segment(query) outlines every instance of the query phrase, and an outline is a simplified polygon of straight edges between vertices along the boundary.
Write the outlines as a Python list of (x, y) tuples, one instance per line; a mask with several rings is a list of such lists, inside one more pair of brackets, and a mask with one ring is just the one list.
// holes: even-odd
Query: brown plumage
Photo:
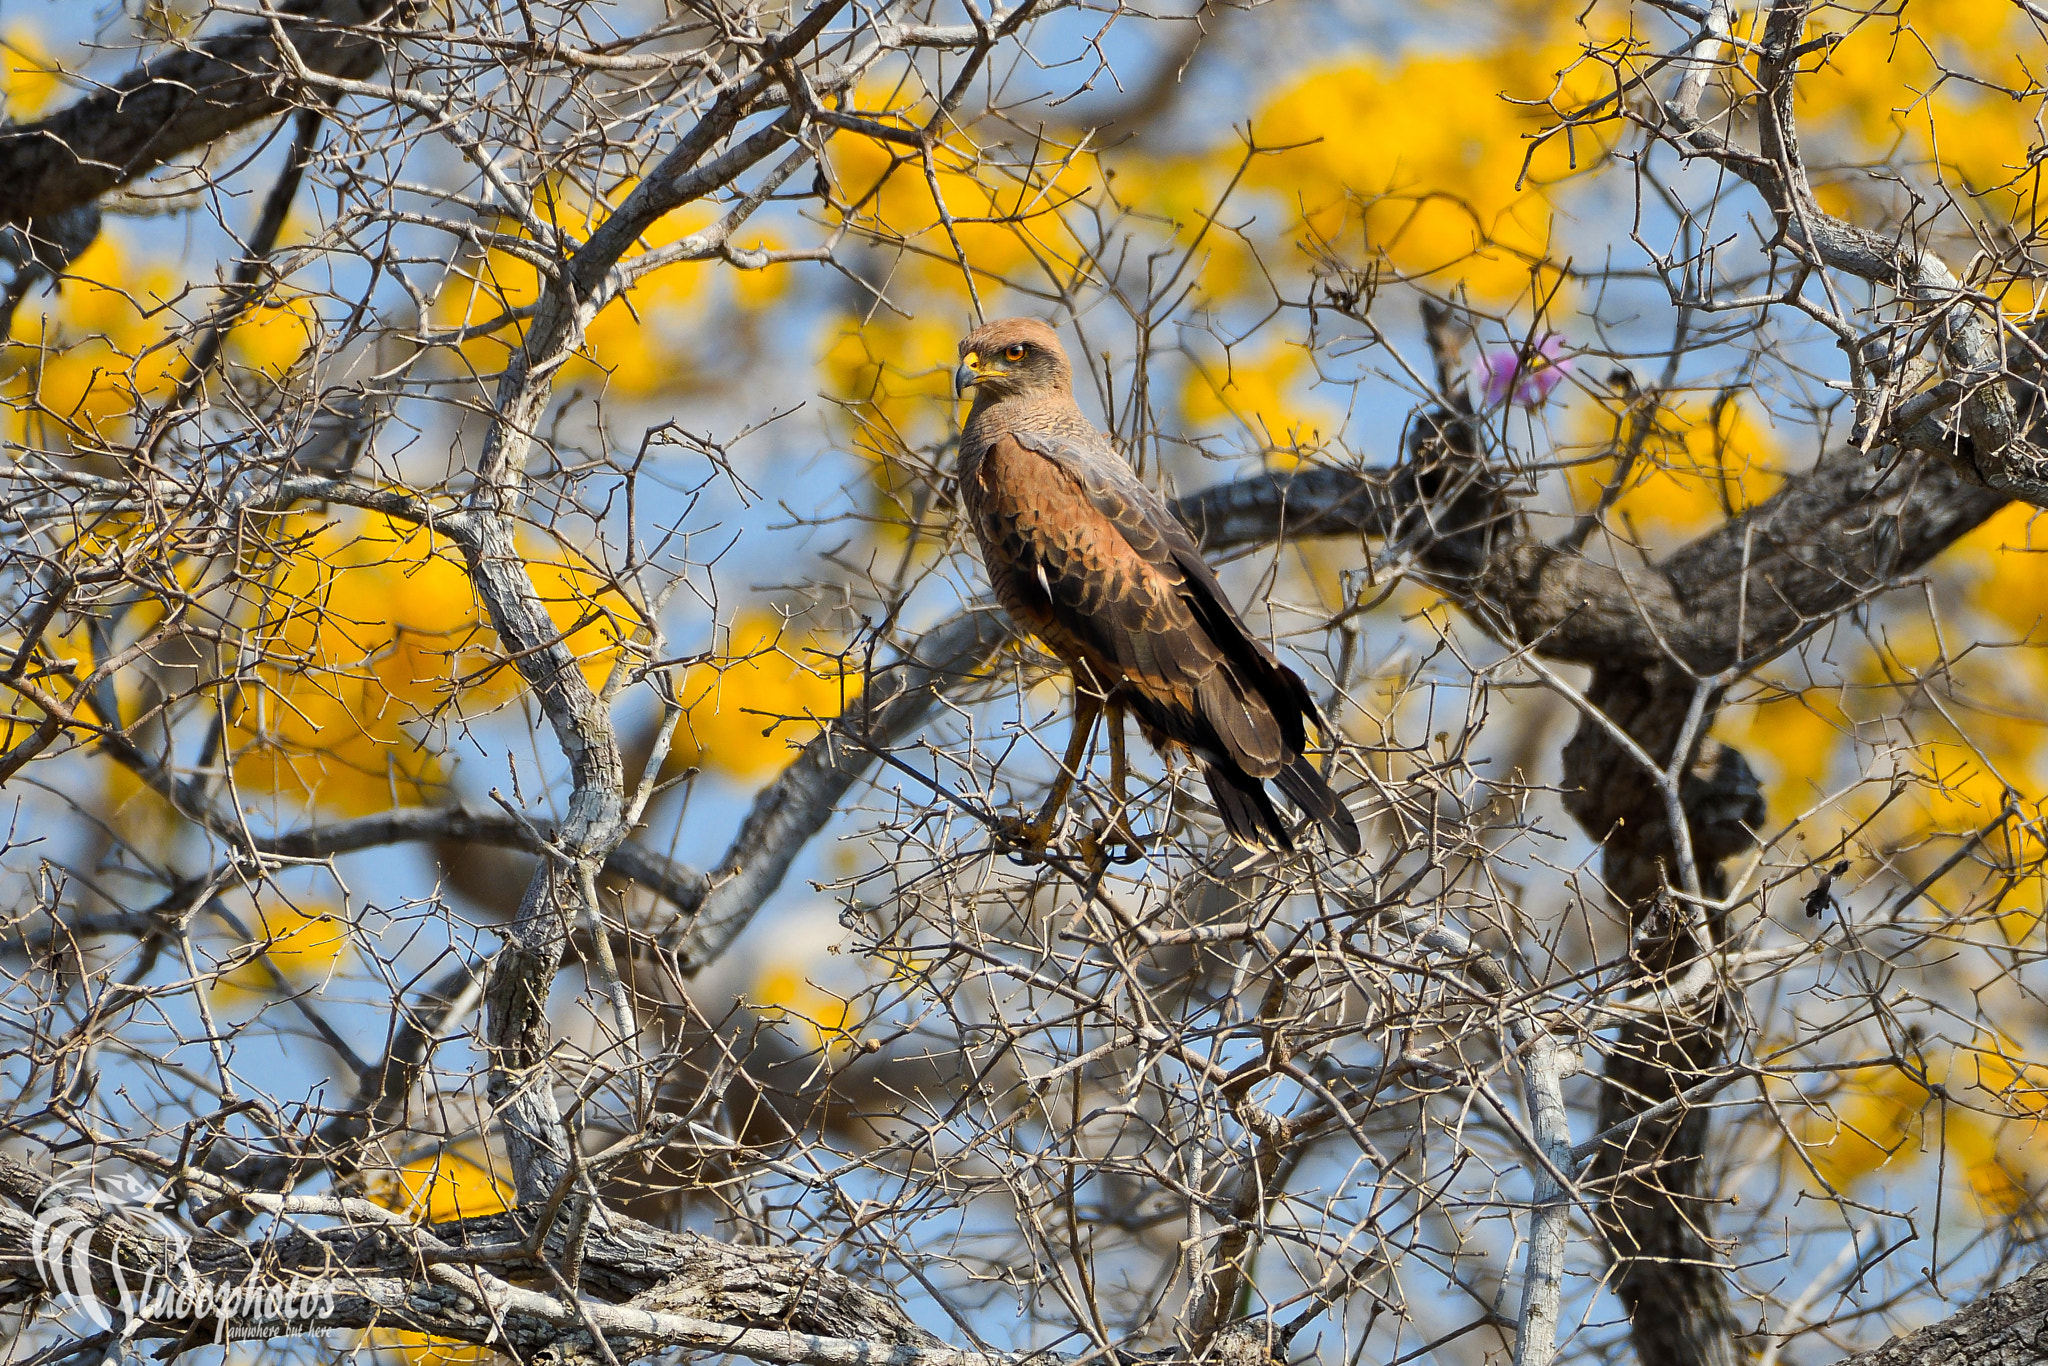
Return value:
[(1349, 854), (1361, 848), (1356, 821), (1305, 755), (1306, 721), (1328, 730), (1302, 679), (1274, 657), (1240, 620), (1187, 530), (1083, 416), (1073, 400), (1071, 367), (1053, 330), (1034, 319), (1008, 319), (985, 325), (961, 342), (956, 384), (976, 391), (961, 443), (961, 492), (998, 599), (1009, 614), (1068, 664), (1076, 679), (1076, 736), (1039, 826), (1048, 826), (1086, 743), (1098, 706), (1111, 711), (1112, 756), (1120, 756), (1122, 709), (1131, 711), (1154, 748), (1190, 750), (1201, 765), (1228, 833), (1247, 846), (1293, 849), (1291, 835), (1263, 786), (1269, 779)]

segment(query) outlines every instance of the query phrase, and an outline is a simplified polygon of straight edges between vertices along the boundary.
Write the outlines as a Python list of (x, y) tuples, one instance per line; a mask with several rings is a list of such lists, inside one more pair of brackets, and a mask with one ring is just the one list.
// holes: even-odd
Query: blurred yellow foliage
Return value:
[(292, 986), (304, 985), (345, 965), (350, 953), (349, 923), (332, 907), (320, 905), (293, 906), (287, 905), (238, 912), (263, 952), (221, 977), (214, 991), (231, 1000), (272, 993), (277, 983), (265, 961)]
[[(42, 650), (31, 653), (31, 659), (39, 663), (61, 664), (68, 661), (72, 667), (67, 672), (78, 678), (88, 674), (93, 666), (93, 652), (84, 622), (76, 621), (67, 633), (55, 620), (41, 633)], [(46, 713), (25, 695), (9, 690), (4, 702), (0, 702), (0, 754), (28, 739), (46, 717)], [(0, 659), (12, 661), (21, 650), (22, 642), (18, 632), (0, 633)], [(69, 698), (72, 686), (60, 677), (41, 679), (42, 686), (61, 698)], [(75, 699), (76, 714), (89, 724), (99, 718), (89, 696)]]
[(2025, 1060), (2026, 1047), (2011, 1039), (1993, 1036), (1968, 1049), (1962, 1063), (1974, 1086), (1990, 1095), (2016, 1116), (2048, 1117), (2048, 1065)]
[[(2011, 631), (2011, 637), (2048, 645), (2048, 558), (2036, 559), (2048, 552), (2048, 524), (2040, 521), (2039, 509), (2016, 501), (1952, 546), (1945, 554), (1944, 561), (1968, 582), (1970, 606)], [(2039, 671), (2047, 660), (2037, 651), (2027, 651), (2022, 657)]]
[(2026, 1202), (2025, 1186), (2001, 1150), (2001, 1122), (1960, 1104), (1938, 1102), (1925, 1086), (1897, 1068), (1887, 1067), (1853, 1073), (1829, 1101), (1826, 1114), (1809, 1111), (1797, 1127), (1801, 1145), (1827, 1189), (1845, 1193), (1859, 1180), (1893, 1164), (1911, 1165), (1937, 1153), (1974, 1196), (1983, 1217), (2004, 1217)]
[[(1674, 542), (1698, 535), (1766, 499), (1783, 482), (1775, 435), (1753, 415), (1750, 405), (1728, 395), (1713, 400), (1690, 395), (1660, 409), (1627, 485), (1610, 512), (1610, 524), (1642, 533), (1648, 541)], [(1591, 506), (1615, 472), (1614, 456), (1575, 464), (1570, 471), (1575, 496), (1582, 506)], [(1580, 405), (1574, 410), (1583, 424), (1583, 441), (1597, 449), (1612, 449), (1615, 413), (1606, 405)]]
[(1788, 822), (1815, 804), (1826, 790), (1836, 754), (1852, 735), (1852, 724), (1842, 711), (1836, 690), (1811, 689), (1796, 695), (1778, 698), (1753, 707), (1732, 708), (1724, 714), (1721, 730), (1759, 771), (1764, 780), (1770, 820), (1776, 825)]
[[(561, 372), (565, 380), (602, 378), (610, 390), (628, 397), (641, 397), (686, 385), (692, 368), (685, 340), (703, 321), (708, 302), (704, 271), (724, 268), (715, 263), (680, 262), (652, 271), (590, 321), (577, 355)], [(542, 293), (539, 267), (514, 251), (493, 247), (479, 260), (460, 267), (431, 310), (436, 323), (445, 328), (480, 326), (532, 307)], [(523, 321), (513, 318), (485, 335), (468, 338), (460, 347), (466, 361), (483, 373), (499, 370), (526, 333)], [(624, 261), (671, 245), (713, 222), (713, 211), (702, 203), (689, 205), (658, 220)], [(631, 181), (619, 185), (605, 204), (593, 203), (586, 195), (561, 195), (562, 217), (580, 216), (585, 233), (635, 188)], [(512, 231), (516, 224), (500, 223), (500, 231)]]
[[(2033, 54), (2039, 44), (2033, 24), (2020, 7), (1993, 0), (1914, 0), (1896, 11), (1880, 10), (1845, 28), (1842, 11), (1827, 16), (1840, 39), (1798, 86), (1802, 137), (1813, 147), (1833, 142), (1841, 156), (1807, 153), (1813, 165), (1835, 160), (1849, 168), (1823, 187), (1823, 203), (1830, 211), (1868, 218), (1897, 213), (1894, 173), (1875, 177), (1865, 170), (1874, 148), (1894, 167), (1913, 167), (1963, 204), (1949, 231), (1961, 231), (1960, 260), (1974, 256), (1984, 233), (2011, 230), (2023, 238), (2042, 226), (2038, 178), (2041, 107)], [(2024, 313), (2034, 306), (2034, 283), (1982, 268), (1972, 284), (1999, 299), (2008, 311)]]
[(437, 758), (404, 726), (443, 691), (453, 659), (483, 646), (468, 580), (427, 532), (379, 519), (349, 517), (309, 526), (314, 514), (300, 514), (293, 522), (305, 530), (273, 568), (248, 633), (261, 663), (243, 684), (229, 711), (236, 779), (246, 787), (354, 815), (420, 800), (445, 777)]
[[(881, 446), (914, 448), (941, 439), (953, 422), (951, 378), (957, 345), (966, 328), (932, 308), (909, 320), (886, 312), (864, 321), (855, 316), (836, 320), (821, 362), (827, 393), (849, 406), (857, 420), (877, 428)], [(857, 444), (871, 453), (877, 436)], [(887, 480), (887, 470), (877, 469), (877, 480)]]
[[(756, 270), (734, 268), (729, 274), (735, 299), (741, 308), (752, 311), (769, 307), (787, 293), (792, 277), (787, 266), (771, 266)], [(755, 231), (741, 236), (734, 246), (747, 251), (777, 251), (787, 249), (787, 244), (773, 232)]]
[(39, 290), (18, 310), (0, 366), (0, 397), (6, 398), (7, 437), (22, 441), (34, 405), (86, 431), (133, 413), (138, 396), (157, 397), (168, 393), (182, 369), (182, 356), (172, 347), (160, 345), (170, 321), (168, 312), (151, 312), (177, 289), (172, 274), (159, 264), (133, 262), (116, 231), (106, 229), (71, 265), (53, 295)]
[[(2038, 650), (1993, 650), (1990, 640), (1957, 653), (1931, 623), (1909, 619), (1890, 621), (1874, 647), (1861, 652), (1842, 687), (1829, 690), (1827, 708), (1843, 715), (1843, 734), (1858, 728), (1863, 744), (1836, 773), (1869, 779), (1834, 815), (1858, 824), (1864, 844), (1881, 851), (1895, 873), (1911, 883), (1941, 873), (1925, 890), (1928, 905), (1950, 915), (1992, 915), (2009, 945), (2039, 932), (2039, 897), (2019, 889), (2041, 883), (2036, 863), (2045, 855), (2041, 801), (2048, 735), (2040, 720)], [(1970, 538), (1978, 555), (1997, 544), (1995, 527)], [(2025, 605), (2028, 593), (2015, 587), (2012, 617), (2033, 623)], [(1966, 579), (1975, 567), (1966, 552), (1960, 576)], [(1930, 695), (1947, 698), (1939, 709), (1924, 704)], [(2008, 871), (2020, 873), (2022, 884), (2009, 884)], [(1782, 762), (1769, 752), (1757, 753), (1768, 763)], [(1768, 742), (1773, 729), (1752, 730)], [(1782, 702), (1760, 710), (1782, 711)]]
[(674, 744), (677, 762), (711, 767), (739, 779), (760, 779), (786, 765), (794, 749), (816, 735), (819, 721), (836, 717), (859, 684), (858, 663), (844, 676), (833, 643), (817, 635), (792, 638), (780, 617), (764, 610), (742, 611), (731, 624), (725, 651), (716, 659), (691, 669), (680, 687), (685, 709)]
[(2001, 1124), (1975, 1112), (1955, 1106), (1949, 1106), (1941, 1131), (1951, 1169), (1960, 1169), (1981, 1214), (1991, 1217), (2009, 1216), (2032, 1203), (2025, 1169), (2014, 1170), (2001, 1144), (2002, 1131), (2016, 1126)]
[(1922, 1115), (1930, 1096), (1926, 1087), (1897, 1068), (1888, 1066), (1856, 1072), (1846, 1077), (1826, 1108), (1833, 1113), (1806, 1112), (1797, 1128), (1802, 1148), (1823, 1181), (1836, 1190), (1846, 1190), (1851, 1184), (1897, 1158), (1917, 1156), (1923, 1139)]
[(1210, 223), (1236, 164), (1229, 154), (1243, 155), (1240, 148), (1222, 148), (1207, 156), (1177, 155), (1148, 156), (1133, 148), (1124, 148), (1108, 160), (1101, 171), (1110, 199), (1138, 219), (1170, 226), (1181, 244), (1197, 253), (1190, 278), (1198, 283), (1198, 294), (1207, 299), (1226, 299), (1260, 282), (1253, 245), (1241, 234)]
[(792, 1028), (807, 1049), (842, 1052), (854, 1045), (863, 1021), (851, 1002), (820, 988), (794, 965), (777, 961), (762, 972), (747, 995), (751, 1005), (766, 1018)]
[[(476, 1143), (453, 1145), (433, 1158), (414, 1161), (393, 1172), (379, 1173), (367, 1183), (370, 1200), (417, 1220), (435, 1223), (497, 1214), (515, 1206), (514, 1190), (492, 1172), (490, 1154)], [(468, 1345), (405, 1330), (374, 1328), (363, 1334), (368, 1345), (394, 1350), (413, 1366), (483, 1366), (506, 1359), (491, 1348)]]
[(9, 120), (17, 122), (33, 119), (43, 112), (57, 91), (58, 85), (54, 61), (43, 47), (35, 31), (17, 23), (0, 31), (0, 106)]
[(1914, 0), (1900, 10), (1895, 24), (1890, 12), (1874, 13), (1869, 20), (1843, 27), (1838, 14), (1832, 27), (1840, 37), (1824, 59), (1797, 84), (1802, 132), (1828, 130), (1849, 135), (1867, 147), (1887, 148), (1903, 137), (1911, 151), (1960, 171), (1975, 193), (2005, 183), (2027, 165), (2031, 118), (2016, 115), (2013, 103), (1983, 83), (2027, 91), (2033, 83), (2024, 54), (2033, 46), (2033, 30), (2018, 7), (1995, 0)]
[(273, 379), (282, 379), (321, 335), (317, 301), (304, 293), (288, 292), (253, 307), (230, 332), (226, 345), (231, 355), (243, 365), (259, 371)]
[(412, 1366), (495, 1366), (505, 1360), (504, 1356), (492, 1348), (467, 1345), (454, 1340), (434, 1338), (428, 1335), (408, 1331), (378, 1328), (367, 1330), (360, 1340), (372, 1349), (394, 1353)]
[(496, 1214), (512, 1207), (513, 1190), (490, 1171), (488, 1155), (475, 1145), (456, 1145), (430, 1158), (412, 1162), (372, 1183), (371, 1198), (384, 1207), (433, 1222)]
[(1986, 1208), (1998, 1213), (2013, 1213), (2032, 1204), (2029, 1192), (2039, 1189), (2043, 1177), (2048, 1175), (2048, 1148), (2043, 1148), (2043, 1120), (2048, 1117), (2048, 1066), (2024, 1060), (2025, 1046), (2011, 1038), (1991, 1037), (1958, 1058), (1959, 1070), (1968, 1076), (1975, 1088), (1989, 1096), (1994, 1106), (2011, 1117), (1984, 1121), (1994, 1147), (1990, 1157), (1975, 1164), (1987, 1169), (1984, 1177), (1973, 1176), (1973, 1185)]
[[(272, 569), (248, 631), (261, 661), (242, 687), (230, 714), (237, 781), (246, 787), (354, 815), (423, 799), (446, 778), (443, 763), (411, 726), (445, 703), (484, 708), (511, 698), (523, 685), (486, 622), (456, 552), (426, 529), (371, 515), (353, 515), (315, 524), (310, 513), (298, 515), (298, 535)], [(538, 595), (594, 688), (606, 681), (618, 658), (620, 641), (640, 628), (640, 618), (600, 572), (570, 551), (529, 551), (529, 570)]]
[(1315, 375), (1311, 355), (1304, 346), (1275, 340), (1254, 351), (1235, 355), (1214, 369), (1191, 366), (1182, 392), (1181, 408), (1191, 428), (1211, 427), (1228, 419), (1240, 423), (1265, 446), (1290, 447), (1315, 443), (1329, 417), (1327, 410), (1305, 402), (1298, 394)]
[[(1279, 92), (1253, 120), (1252, 129), (1260, 147), (1289, 149), (1253, 160), (1246, 177), (1248, 185), (1278, 193), (1296, 205), (1317, 237), (1334, 243), (1359, 230), (1369, 251), (1383, 254), (1402, 274), (1463, 282), (1482, 300), (1509, 300), (1530, 288), (1532, 266), (1548, 256), (1553, 216), (1543, 187), (1568, 171), (1570, 152), (1562, 136), (1542, 145), (1523, 178), (1529, 138), (1555, 117), (1545, 105), (1512, 104), (1502, 96), (1554, 97), (1562, 108), (1598, 92), (1591, 68), (1560, 83), (1556, 73), (1571, 66), (1571, 49), (1563, 44), (1512, 44), (1482, 56), (1415, 56), (1392, 66), (1369, 61), (1321, 71)], [(1580, 164), (1600, 151), (1596, 135), (1580, 137)]]
[(100, 765), (104, 776), (100, 808), (109, 824), (136, 848), (171, 849), (188, 827), (185, 818), (126, 766), (109, 760)]
[(441, 328), (475, 328), (497, 323), (493, 331), (467, 339), (460, 345), (464, 359), (480, 371), (493, 372), (503, 367), (513, 347), (523, 340), (524, 328), (520, 320), (500, 318), (532, 307), (540, 295), (540, 278), (537, 266), (511, 251), (492, 247), (477, 261), (456, 266), (434, 303), (431, 316)]
[[(900, 242), (917, 252), (899, 265), (909, 277), (947, 302), (965, 305), (967, 296), (961, 257), (973, 268), (981, 289), (1045, 261), (1073, 261), (1077, 249), (1064, 221), (1069, 206), (1090, 201), (1100, 186), (1100, 166), (1093, 154), (1046, 144), (1037, 147), (1032, 162), (1020, 168), (985, 158), (962, 137), (933, 148), (930, 176), (914, 151), (879, 139), (844, 131), (829, 146), (836, 185), (858, 221), (887, 240)], [(895, 104), (900, 112), (879, 122), (908, 129), (920, 106), (903, 109), (900, 97), (865, 88), (852, 102), (856, 107)]]
[(1930, 831), (1950, 833), (1970, 832), (1986, 825), (2004, 807), (2008, 790), (1973, 747), (1943, 740), (1925, 740), (1910, 753), (1916, 780), (1911, 793)]
[[(601, 690), (612, 677), (628, 643), (646, 628), (642, 615), (612, 583), (611, 576), (570, 548), (557, 545), (547, 551), (525, 546), (528, 572), (539, 599), (558, 631), (565, 632), (564, 641), (593, 690)], [(516, 688), (517, 680), (503, 669), (495, 675), (499, 689)]]
[[(1934, 903), (1973, 914), (1992, 913), (2007, 944), (2016, 945), (2033, 936), (2040, 926), (2040, 861), (2048, 855), (2041, 836), (2043, 809), (2038, 799), (2010, 790), (1990, 764), (2004, 759), (2016, 766), (2007, 773), (2024, 776), (2018, 766), (2034, 756), (2042, 739), (2039, 725), (2009, 720), (2002, 726), (1992, 719), (1973, 734), (1976, 745), (1925, 739), (1910, 754), (1915, 784), (1906, 802), (1892, 808), (1901, 815), (1885, 829), (1902, 847), (1897, 861), (1910, 874), (1931, 873), (1957, 850), (1956, 841), (1935, 836), (1971, 836), (1986, 831), (1975, 858), (1964, 857), (1930, 889)], [(1987, 902), (1977, 896), (1989, 877), (1996, 884), (2004, 867), (2026, 870), (2034, 895), (2002, 894)], [(1998, 741), (2001, 728), (2025, 746), (2019, 753)]]

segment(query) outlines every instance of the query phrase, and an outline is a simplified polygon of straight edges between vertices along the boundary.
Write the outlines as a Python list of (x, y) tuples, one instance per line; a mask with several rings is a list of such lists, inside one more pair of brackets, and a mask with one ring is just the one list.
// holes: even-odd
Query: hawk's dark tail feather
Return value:
[(1285, 823), (1258, 779), (1217, 765), (1203, 764), (1203, 771), (1218, 811), (1228, 832), (1235, 841), (1251, 849), (1277, 849), (1292, 853), (1294, 845)]
[(1357, 856), (1362, 850), (1361, 835), (1354, 816), (1339, 796), (1305, 756), (1297, 756), (1275, 776), (1275, 783), (1294, 805), (1320, 823), (1332, 841), (1348, 855)]

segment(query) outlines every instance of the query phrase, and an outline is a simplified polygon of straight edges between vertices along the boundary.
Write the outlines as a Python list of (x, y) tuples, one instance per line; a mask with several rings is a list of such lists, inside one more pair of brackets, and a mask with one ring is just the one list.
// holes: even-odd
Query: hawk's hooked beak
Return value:
[(961, 396), (982, 378), (979, 353), (969, 352), (963, 358), (962, 362), (954, 372), (953, 381), (955, 397)]

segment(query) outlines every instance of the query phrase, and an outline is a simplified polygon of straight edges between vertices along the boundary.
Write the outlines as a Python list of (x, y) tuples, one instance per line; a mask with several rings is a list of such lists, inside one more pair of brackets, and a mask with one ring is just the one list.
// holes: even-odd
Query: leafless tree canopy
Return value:
[[(664, 1353), (811, 1366), (1629, 1360), (1652, 1366), (2048, 1359), (2042, 878), (2048, 691), (2030, 518), (2048, 503), (2038, 186), (2047, 10), (2005, 0), (1424, 6), (839, 0), (192, 0), (0, 23), (0, 684), (8, 829), (0, 866), (0, 1284), (14, 1364), (290, 1352), (619, 1365)], [(955, 501), (952, 343), (979, 320), (1022, 312), (1060, 328), (1088, 411), (1193, 529), (1238, 604), (1333, 719), (1320, 760), (1366, 831), (1358, 859), (1305, 830), (1288, 856), (1233, 847), (1183, 763), (1140, 752), (1127, 810), (1094, 764), (1043, 855), (1013, 840), (1065, 747), (1064, 675), (991, 606)], [(1146, 837), (1134, 862), (1109, 863), (1081, 835), (1120, 814)], [(149, 1277), (215, 1295), (208, 1311), (136, 1302)]]

